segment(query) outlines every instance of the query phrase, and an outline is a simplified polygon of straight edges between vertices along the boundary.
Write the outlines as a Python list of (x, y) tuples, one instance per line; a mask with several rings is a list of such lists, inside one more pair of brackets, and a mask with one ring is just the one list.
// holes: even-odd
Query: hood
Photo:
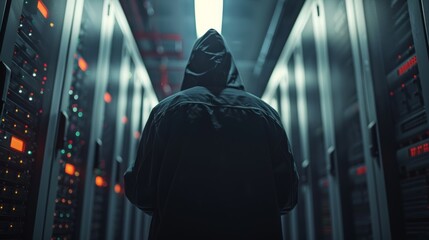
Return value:
[(186, 67), (181, 89), (183, 90), (197, 86), (202, 86), (212, 90), (219, 91), (225, 88), (229, 87), (244, 90), (244, 87), (233, 59), (231, 53), (227, 47), (223, 38), (215, 29), (210, 29), (200, 38), (196, 41), (192, 50), (190, 58)]

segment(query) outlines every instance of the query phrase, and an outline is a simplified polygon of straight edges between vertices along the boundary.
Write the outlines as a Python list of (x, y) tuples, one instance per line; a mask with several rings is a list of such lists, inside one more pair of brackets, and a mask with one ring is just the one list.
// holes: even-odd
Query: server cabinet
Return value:
[[(116, 133), (116, 142), (114, 150), (115, 164), (115, 173), (119, 174), (118, 178), (114, 180), (116, 186), (123, 187), (122, 170), (123, 155), (122, 157), (123, 149), (124, 139), (129, 137), (130, 133), (125, 130), (127, 124), (129, 126), (129, 120), (126, 113), (130, 81), (131, 83), (134, 72), (133, 66), (131, 66), (131, 61), (128, 50), (124, 45), (120, 56), (123, 59), (122, 66), (120, 70), (120, 78), (118, 100), (118, 110), (116, 113), (116, 120), (118, 123)], [(110, 192), (110, 204), (109, 209), (113, 209), (111, 214), (115, 217), (109, 219), (108, 227), (109, 235), (115, 239), (129, 239), (129, 229), (131, 224), (129, 220), (130, 218), (130, 213), (126, 212), (125, 206), (125, 197), (122, 190), (119, 192)]]
[[(365, 52), (360, 45), (363, 41), (359, 41), (356, 32), (365, 28), (356, 22), (357, 16), (354, 4), (349, 1), (321, 1), (313, 0), (305, 3), (286, 44), (273, 75), (286, 68), (290, 117), (290, 135), (295, 154), (301, 161), (301, 202), (288, 218), (291, 224), (289, 237), (293, 239), (370, 239), (389, 238), (388, 230), (390, 226), (382, 226), (380, 221), (386, 212), (384, 193), (384, 180), (379, 177), (380, 170), (376, 165), (377, 158), (373, 155), (378, 153), (374, 116), (367, 114), (373, 110), (370, 105), (374, 102), (368, 92), (372, 90), (369, 85), (361, 82), (371, 82), (367, 75), (364, 76), (360, 73), (367, 71)], [(270, 84), (266, 94), (272, 95), (275, 84)]]
[[(286, 64), (288, 77), (289, 87), (289, 100), (291, 108), (290, 114), (291, 118), (290, 122), (291, 130), (289, 135), (289, 139), (291, 143), (295, 160), (300, 177), (300, 185), (299, 190), (298, 203), (294, 210), (290, 213), (289, 218), (291, 223), (290, 232), (292, 239), (306, 239), (307, 227), (305, 223), (305, 219), (307, 215), (307, 210), (305, 207), (305, 197), (302, 191), (301, 187), (307, 180), (307, 175), (303, 172), (302, 167), (304, 163), (302, 151), (300, 143), (301, 142), (301, 138), (298, 114), (299, 110), (298, 106), (297, 85), (296, 79), (297, 75), (294, 55), (292, 55)], [(285, 233), (284, 236), (285, 239)]]
[(122, 238), (123, 234), (128, 231), (128, 226), (129, 222), (126, 221), (129, 217), (125, 215), (122, 201), (123, 195), (123, 184), (121, 170), (122, 172), (121, 166), (122, 158), (119, 153), (121, 151), (124, 134), (124, 123), (121, 121), (124, 114), (126, 102), (126, 98), (125, 96), (127, 87), (129, 83), (130, 74), (129, 71), (129, 58), (128, 51), (123, 46), (121, 57), (123, 59), (122, 66), (120, 70), (120, 81), (117, 87), (118, 91), (118, 110), (115, 117), (117, 122), (116, 136), (116, 142), (113, 155), (114, 157), (114, 172), (111, 174), (115, 174), (114, 185), (114, 192), (110, 193), (110, 203), (109, 209), (113, 209), (112, 213), (110, 213), (109, 222), (106, 229), (109, 231), (108, 236), (112, 236), (114, 240)]
[(307, 167), (309, 190), (312, 198), (311, 207), (312, 215), (310, 221), (314, 221), (311, 223), (314, 227), (314, 234), (316, 239), (329, 239), (332, 234), (328, 185), (326, 162), (324, 149), (325, 147), (324, 137), (325, 131), (322, 120), (319, 77), (317, 70), (318, 67), (316, 45), (314, 31), (314, 24), (310, 17), (303, 29), (301, 42), (302, 60), (302, 70), (304, 74), (302, 81), (305, 81), (305, 90), (306, 106), (301, 106), (307, 110), (307, 143), (301, 142), (308, 145), (309, 162)]
[(68, 38), (74, 6), (73, 2), (62, 2), (46, 0), (29, 0), (27, 1), (2, 1), (1, 5), (4, 12), (2, 16), (1, 41), (1, 53), (2, 91), (1, 142), (0, 154), (1, 158), (0, 183), (1, 187), (0, 204), (0, 238), (28, 238), (40, 236), (43, 226), (47, 193), (46, 175), (50, 174), (51, 152), (55, 137), (55, 126), (57, 122), (58, 94), (62, 86), (62, 72), (65, 63), (62, 57), (65, 53), (64, 47), (68, 45)]
[[(113, 30), (111, 49), (109, 60), (109, 70), (107, 82), (107, 89), (103, 96), (105, 108), (102, 123), (102, 134), (100, 152), (95, 154), (100, 154), (94, 163), (95, 185), (94, 194), (93, 211), (91, 223), (91, 239), (106, 239), (108, 236), (108, 220), (116, 217), (109, 214), (115, 210), (109, 207), (111, 190), (121, 193), (121, 187), (115, 184), (118, 178), (119, 172), (117, 172), (117, 160), (114, 153), (115, 145), (120, 144), (123, 140), (118, 135), (117, 129), (119, 124), (118, 117), (120, 90), (121, 74), (121, 69), (123, 65), (123, 56), (124, 46), (123, 35), (116, 21)], [(119, 224), (118, 228), (124, 227)]]
[[(287, 133), (288, 138), (292, 145), (293, 145), (291, 121), (290, 111), (292, 99), (290, 98), (289, 91), (290, 86), (288, 86), (288, 82), (287, 71), (285, 70), (280, 73), (278, 77), (279, 84), (276, 88), (271, 99), (263, 99), (278, 112), (281, 118), (283, 126)], [(292, 226), (293, 220), (292, 222), (293, 216), (297, 217), (292, 212), (281, 216), (282, 226), (283, 239), (295, 239), (291, 236), (297, 235), (296, 230)], [(294, 154), (295, 159), (299, 166), (297, 157), (300, 155)], [(298, 146), (292, 147), (293, 149), (297, 149)], [(297, 104), (294, 101), (292, 104)]]
[(285, 53), (289, 103), (290, 104), (291, 140), (294, 150), (294, 155), (301, 166), (301, 195), (302, 199), (297, 205), (296, 213), (292, 212), (290, 221), (293, 225), (291, 227), (291, 238), (296, 239), (331, 239), (333, 235), (332, 228), (331, 194), (329, 186), (327, 159), (327, 150), (331, 143), (326, 127), (329, 115), (329, 109), (322, 104), (326, 104), (326, 92), (322, 91), (326, 80), (324, 72), (320, 70), (323, 66), (320, 60), (323, 53), (317, 41), (323, 36), (323, 32), (317, 32), (320, 14), (317, 1), (307, 1), (304, 5), (301, 13), (291, 34), (290, 40), (286, 45), (284, 51)]
[(367, 167), (365, 162), (360, 114), (365, 108), (359, 104), (356, 86), (357, 82), (362, 80), (356, 78), (355, 73), (355, 68), (352, 56), (352, 48), (349, 29), (348, 25), (347, 12), (345, 1), (339, 0), (333, 1), (324, 1), (324, 7), (325, 15), (330, 17), (325, 18), (327, 28), (327, 41), (329, 60), (329, 69), (334, 101), (332, 102), (334, 123), (335, 127), (335, 149), (333, 167), (333, 174), (336, 181), (335, 185), (332, 185), (333, 191), (339, 193), (338, 215), (334, 220), (334, 226), (340, 238), (349, 239), (369, 239), (372, 235), (371, 219), (368, 190)]
[(427, 5), (424, 1), (377, 1), (376, 3), (364, 2), (362, 9), (365, 15), (367, 28), (369, 56), (375, 99), (376, 115), (378, 122), (377, 127), (378, 153), (380, 168), (383, 172), (385, 184), (384, 186), (387, 196), (385, 204), (388, 208), (388, 214), (381, 214), (382, 224), (390, 225), (393, 239), (425, 239), (429, 237), (428, 182), (428, 175), (427, 171), (429, 164), (427, 153), (429, 132), (428, 131), (428, 113), (426, 109), (429, 103), (428, 93), (429, 85), (426, 80), (429, 76), (428, 66), (427, 33), (424, 22)]
[(99, 156), (101, 141), (97, 141), (99, 130), (100, 113), (103, 109), (100, 103), (102, 99), (102, 93), (106, 80), (106, 70), (108, 66), (109, 46), (110, 35), (108, 29), (111, 24), (111, 17), (109, 17), (109, 1), (88, 1), (77, 1), (70, 46), (68, 50), (68, 62), (61, 102), (62, 121), (58, 130), (61, 134), (57, 141), (60, 150), (56, 153), (52, 168), (47, 214), (53, 214), (46, 217), (44, 236), (45, 239), (53, 238), (58, 239), (87, 239), (90, 226), (92, 202), (93, 197), (92, 190), (95, 184), (94, 165)]

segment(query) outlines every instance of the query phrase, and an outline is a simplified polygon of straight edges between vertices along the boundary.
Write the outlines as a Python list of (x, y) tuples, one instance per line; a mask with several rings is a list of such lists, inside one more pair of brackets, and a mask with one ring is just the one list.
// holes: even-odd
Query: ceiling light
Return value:
[(222, 27), (223, 5), (223, 0), (194, 0), (195, 11), (196, 31), (198, 38), (205, 34), (208, 30), (212, 28), (221, 33)]

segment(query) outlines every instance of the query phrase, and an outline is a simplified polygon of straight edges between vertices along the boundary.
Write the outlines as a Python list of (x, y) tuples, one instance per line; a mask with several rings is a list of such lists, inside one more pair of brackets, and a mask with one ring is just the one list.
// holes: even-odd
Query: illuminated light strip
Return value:
[(409, 148), (409, 156), (412, 157), (416, 157), (425, 153), (429, 153), (429, 143), (425, 143), (412, 147)]
[(398, 76), (400, 76), (404, 74), (406, 72), (412, 67), (417, 64), (417, 58), (418, 57), (414, 56), (412, 57), (408, 60), (403, 65), (399, 67), (398, 72)]
[(75, 173), (75, 169), (74, 165), (67, 163), (65, 165), (65, 173), (67, 173), (69, 175), (74, 175)]
[(366, 166), (361, 166), (356, 169), (356, 174), (358, 175), (362, 175), (366, 174), (367, 170)]
[(48, 8), (46, 6), (42, 1), (43, 0), (38, 0), (38, 2), (37, 7), (39, 11), (45, 19), (47, 19), (49, 15), (48, 12)]
[(78, 65), (81, 70), (85, 72), (86, 70), (87, 72), (88, 66), (88, 65), (86, 61), (81, 56), (78, 60)]
[(11, 139), (10, 146), (11, 148), (16, 150), (20, 152), (24, 152), (25, 148), (25, 146), (24, 141), (14, 136), (12, 136)]

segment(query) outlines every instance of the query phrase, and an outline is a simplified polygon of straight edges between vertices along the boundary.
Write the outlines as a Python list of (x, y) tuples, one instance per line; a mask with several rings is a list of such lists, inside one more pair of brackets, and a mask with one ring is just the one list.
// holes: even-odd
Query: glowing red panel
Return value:
[(67, 173), (69, 175), (74, 175), (75, 173), (75, 166), (71, 164), (67, 163), (65, 165), (65, 173)]
[(87, 72), (88, 66), (88, 65), (86, 61), (81, 56), (78, 60), (78, 65), (81, 70), (85, 72), (86, 70)]
[(366, 166), (360, 166), (362, 167), (358, 167), (356, 170), (356, 174), (358, 175), (362, 175), (366, 174), (367, 170)]
[(400, 76), (406, 72), (412, 67), (417, 64), (417, 58), (418, 57), (414, 56), (411, 58), (401, 66), (400, 67), (398, 70), (398, 75)]
[(37, 7), (39, 11), (42, 15), (43, 17), (47, 19), (49, 15), (48, 13), (48, 9), (44, 3), (43, 4), (42, 0), (38, 0), (38, 2)]
[(412, 157), (416, 157), (420, 155), (425, 153), (429, 153), (429, 143), (425, 143), (409, 148), (409, 156)]
[(12, 136), (11, 139), (10, 147), (15, 150), (19, 151), (20, 152), (24, 152), (25, 148), (25, 144), (24, 141), (14, 136)]

